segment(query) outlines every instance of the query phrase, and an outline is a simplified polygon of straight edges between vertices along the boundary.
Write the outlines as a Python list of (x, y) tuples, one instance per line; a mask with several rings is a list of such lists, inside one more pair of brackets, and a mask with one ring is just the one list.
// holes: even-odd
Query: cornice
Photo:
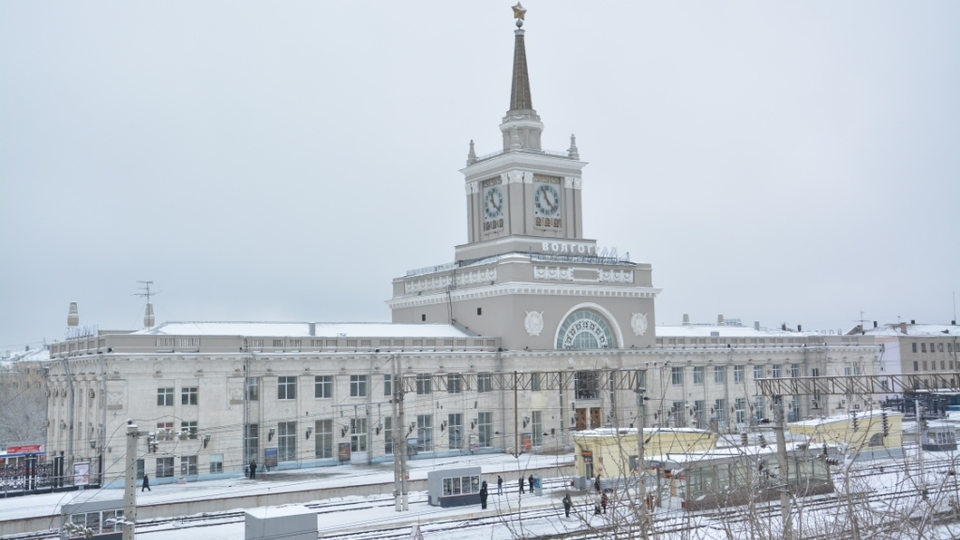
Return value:
[[(556, 168), (580, 171), (589, 163), (547, 153), (517, 152), (506, 152), (465, 167), (459, 171), (469, 178), (475, 175), (481, 175), (490, 171), (511, 166), (525, 166), (536, 172), (541, 172), (545, 174), (553, 174)], [(543, 169), (535, 169), (538, 167), (547, 167)]]
[(488, 285), (462, 290), (438, 293), (398, 296), (385, 302), (390, 309), (397, 309), (446, 303), (449, 300), (454, 301), (511, 295), (567, 296), (585, 298), (655, 298), (662, 290), (651, 287), (635, 287), (588, 285), (574, 285), (546, 283), (515, 282)]

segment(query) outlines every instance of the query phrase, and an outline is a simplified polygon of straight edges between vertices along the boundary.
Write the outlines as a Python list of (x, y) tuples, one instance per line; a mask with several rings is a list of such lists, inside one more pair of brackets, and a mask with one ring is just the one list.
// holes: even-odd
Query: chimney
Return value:
[(719, 314), (717, 318), (717, 325), (719, 326), (723, 326), (724, 324), (724, 318), (722, 314)]
[(798, 332), (802, 332), (802, 325), (798, 324), (797, 331)]
[(144, 319), (144, 327), (148, 329), (155, 326), (155, 319), (153, 306), (151, 302), (148, 302), (146, 305)]
[(901, 322), (900, 325), (900, 329), (901, 333), (906, 335), (907, 333), (907, 323), (903, 322)]
[(316, 323), (314, 322), (310, 322), (309, 325), (309, 335), (312, 336), (316, 336)]
[(956, 320), (951, 320), (951, 325), (956, 326)]
[(782, 332), (787, 330), (786, 324), (784, 322), (781, 327)]
[(760, 322), (758, 321), (754, 321), (754, 329), (755, 331), (759, 331), (760, 329)]
[(67, 324), (68, 327), (75, 327), (79, 326), (79, 318), (77, 302), (75, 301), (70, 302)]
[(873, 321), (873, 328), (877, 328), (878, 326), (878, 325), (877, 321)]
[(690, 325), (690, 322), (689, 315), (685, 313), (684, 315), (683, 313), (683, 320), (682, 324), (685, 326)]
[(915, 325), (916, 323), (916, 321), (915, 320), (911, 320), (910, 323), (911, 325)]

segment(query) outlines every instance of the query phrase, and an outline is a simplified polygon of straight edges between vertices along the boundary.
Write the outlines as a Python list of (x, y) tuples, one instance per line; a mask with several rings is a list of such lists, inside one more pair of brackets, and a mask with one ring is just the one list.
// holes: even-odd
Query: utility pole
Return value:
[(124, 491), (124, 522), (122, 532), (122, 540), (134, 540), (137, 517), (136, 490), (136, 462), (138, 446), (138, 427), (131, 418), (127, 420), (126, 461)]
[(639, 511), (640, 521), (641, 537), (645, 540), (648, 538), (647, 524), (647, 512), (648, 514), (644, 459), (644, 425), (645, 421), (644, 416), (644, 397), (645, 388), (638, 386), (635, 390), (637, 394), (637, 405), (638, 409), (637, 418), (637, 434), (638, 456), (637, 460), (638, 486), (640, 506)]
[(784, 419), (782, 395), (773, 395), (776, 417), (776, 425), (777, 459), (779, 467), (780, 477), (780, 497), (782, 510), (783, 530), (783, 534), (782, 538), (785, 540), (792, 540), (793, 536), (792, 523), (792, 517), (789, 487), (789, 464), (785, 440), (784, 429)]
[(514, 401), (515, 423), (514, 429), (515, 433), (515, 457), (518, 458), (520, 454), (519, 439), (519, 427), (518, 404), (518, 373), (514, 370)]
[(406, 474), (406, 460), (407, 438), (403, 431), (407, 429), (404, 413), (404, 392), (399, 355), (395, 353), (392, 357), (393, 382), (393, 394), (392, 407), (394, 416), (392, 438), (394, 443), (395, 495), (396, 512), (409, 511)]

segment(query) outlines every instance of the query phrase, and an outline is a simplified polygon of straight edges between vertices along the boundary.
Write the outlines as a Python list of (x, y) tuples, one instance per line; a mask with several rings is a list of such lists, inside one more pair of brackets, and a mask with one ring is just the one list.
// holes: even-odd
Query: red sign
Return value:
[(32, 445), (10, 446), (7, 447), (7, 453), (11, 454), (22, 453), (44, 453), (44, 446), (38, 444), (36, 445)]

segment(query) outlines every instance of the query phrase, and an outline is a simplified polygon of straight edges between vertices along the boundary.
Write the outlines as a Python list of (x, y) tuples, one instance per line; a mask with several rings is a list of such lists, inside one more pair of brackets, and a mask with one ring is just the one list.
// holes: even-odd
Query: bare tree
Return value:
[(39, 364), (32, 362), (18, 362), (0, 368), (0, 446), (5, 447), (10, 444), (21, 443), (44, 443), (46, 436), (47, 404), (46, 389)]

